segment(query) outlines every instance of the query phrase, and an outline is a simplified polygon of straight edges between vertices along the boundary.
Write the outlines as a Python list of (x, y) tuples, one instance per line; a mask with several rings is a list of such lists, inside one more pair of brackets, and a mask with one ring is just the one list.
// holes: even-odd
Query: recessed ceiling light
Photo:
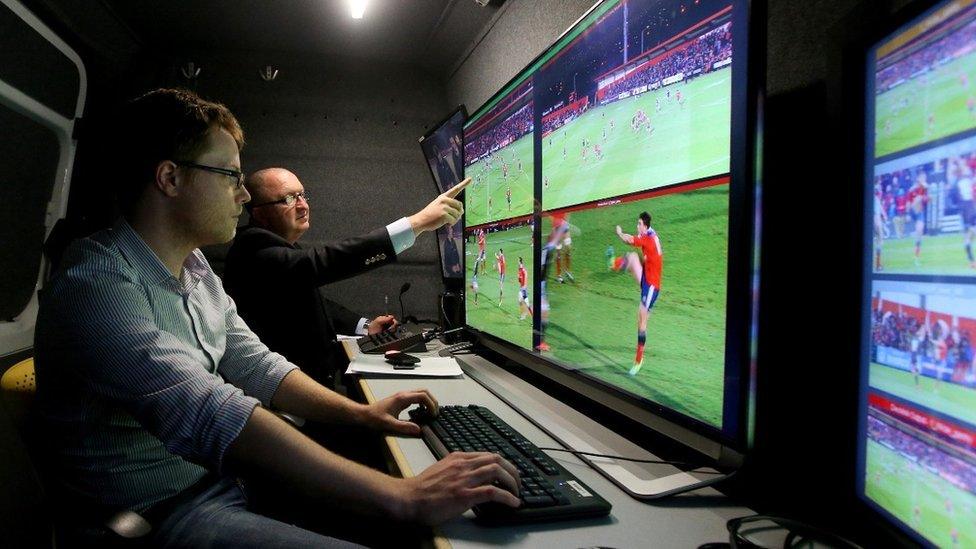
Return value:
[(362, 19), (366, 8), (367, 0), (348, 0), (351, 8), (351, 14), (354, 19)]

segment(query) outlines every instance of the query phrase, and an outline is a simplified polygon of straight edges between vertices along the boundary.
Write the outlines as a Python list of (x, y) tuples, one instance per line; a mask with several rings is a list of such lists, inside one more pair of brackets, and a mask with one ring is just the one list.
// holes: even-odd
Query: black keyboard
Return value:
[(422, 438), (439, 460), (454, 451), (482, 451), (500, 454), (518, 468), (522, 483), (521, 508), (513, 508), (497, 503), (486, 503), (473, 508), (480, 521), (493, 524), (507, 524), (540, 521), (551, 521), (608, 515), (611, 509), (610, 504), (484, 406), (442, 406), (437, 418), (430, 418), (426, 412), (418, 409), (410, 411), (411, 418), (422, 427)]
[(394, 331), (383, 331), (376, 334), (368, 335), (361, 337), (357, 341), (362, 353), (383, 353), (390, 350), (397, 350), (406, 351), (421, 347), (426, 350), (423, 334), (413, 332), (401, 326)]

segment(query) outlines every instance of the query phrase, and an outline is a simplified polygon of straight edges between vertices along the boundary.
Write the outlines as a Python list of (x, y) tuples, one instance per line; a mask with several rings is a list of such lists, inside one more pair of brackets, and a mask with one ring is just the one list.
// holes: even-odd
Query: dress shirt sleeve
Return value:
[(368, 328), (369, 320), (362, 316), (359, 321), (354, 335), (368, 335)]
[(390, 224), (386, 227), (396, 254), (398, 255), (415, 244), (416, 236), (407, 218), (404, 217)]
[(87, 389), (120, 405), (164, 444), (167, 450), (188, 460), (217, 470), (221, 469), (226, 449), (239, 435), (258, 402), (214, 373), (178, 338), (158, 327), (146, 289), (106, 254), (91, 262), (69, 268), (44, 298), (52, 301), (43, 321), (38, 323), (38, 339), (44, 339), (45, 359), (57, 364), (60, 371), (53, 373), (74, 378)]
[(250, 329), (238, 314), (234, 300), (225, 294), (227, 305), (225, 313), (226, 325), (226, 349), (217, 370), (230, 382), (243, 390), (245, 394), (259, 399), (265, 407), (270, 407), (272, 398), (281, 382), (287, 374), (298, 367), (290, 362), (283, 356), (270, 350)]

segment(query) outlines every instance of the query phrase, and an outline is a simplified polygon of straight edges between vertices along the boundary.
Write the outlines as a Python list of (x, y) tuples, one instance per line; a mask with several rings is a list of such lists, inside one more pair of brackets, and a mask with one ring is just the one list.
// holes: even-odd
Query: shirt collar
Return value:
[(208, 270), (206, 264), (202, 258), (198, 256), (199, 250), (194, 249), (184, 262), (182, 275), (179, 281), (171, 274), (156, 254), (124, 218), (120, 218), (113, 228), (115, 239), (122, 253), (130, 262), (134, 268), (151, 284), (177, 283), (188, 291), (193, 285), (207, 274)]

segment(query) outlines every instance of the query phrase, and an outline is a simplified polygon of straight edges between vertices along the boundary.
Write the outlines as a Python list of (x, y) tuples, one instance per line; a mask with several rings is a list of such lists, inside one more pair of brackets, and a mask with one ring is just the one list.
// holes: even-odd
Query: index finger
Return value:
[(433, 396), (428, 389), (424, 388), (419, 390), (426, 398), (425, 405), (432, 414), (436, 416), (439, 412), (439, 405), (437, 401)]
[(472, 180), (469, 176), (462, 181), (444, 193), (444, 196), (451, 198), (453, 198), (459, 194)]
[(412, 404), (418, 404), (424, 406), (432, 416), (438, 415), (438, 406), (437, 402), (427, 389), (419, 389), (396, 395), (405, 408)]

